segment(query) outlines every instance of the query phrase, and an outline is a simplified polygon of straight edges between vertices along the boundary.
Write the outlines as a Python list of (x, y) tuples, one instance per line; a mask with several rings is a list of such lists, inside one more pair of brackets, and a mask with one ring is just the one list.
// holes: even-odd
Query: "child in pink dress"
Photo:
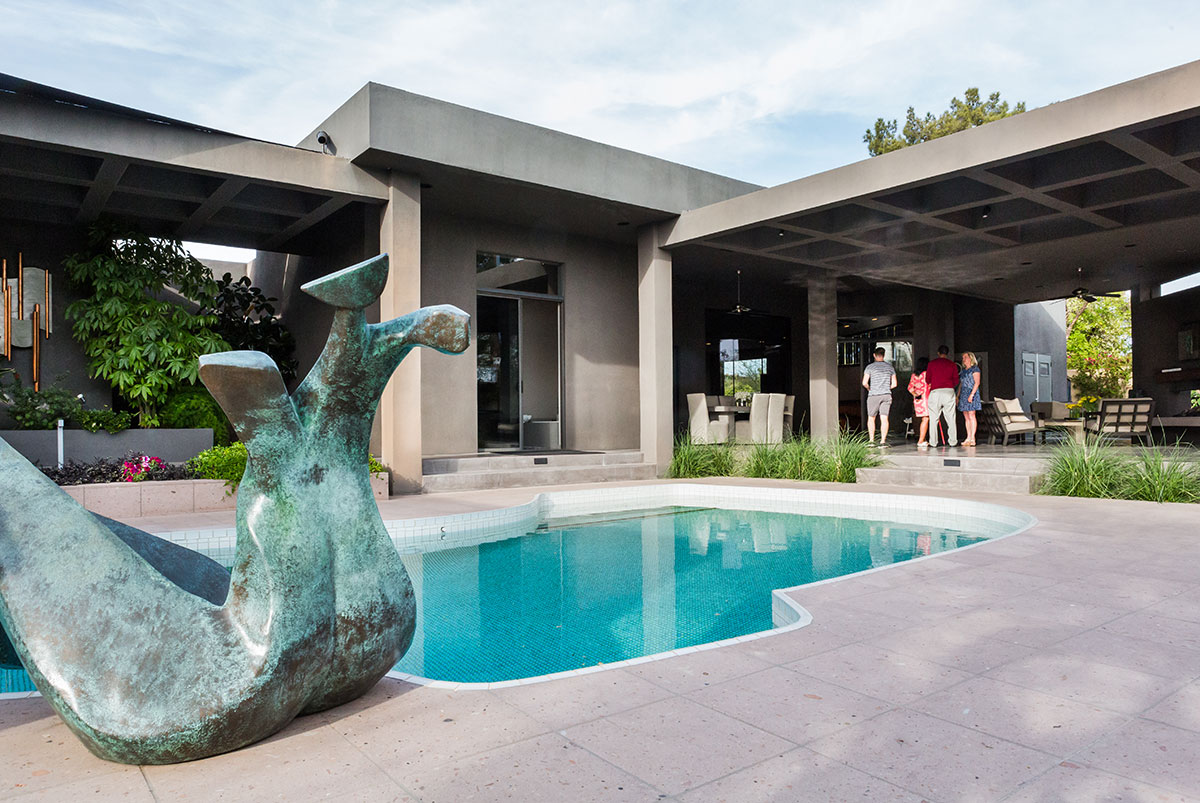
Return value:
[(910, 379), (908, 389), (914, 400), (914, 417), (920, 419), (918, 448), (928, 448), (927, 438), (929, 421), (927, 406), (928, 387), (925, 370), (928, 365), (928, 358), (921, 358), (918, 362), (915, 370)]

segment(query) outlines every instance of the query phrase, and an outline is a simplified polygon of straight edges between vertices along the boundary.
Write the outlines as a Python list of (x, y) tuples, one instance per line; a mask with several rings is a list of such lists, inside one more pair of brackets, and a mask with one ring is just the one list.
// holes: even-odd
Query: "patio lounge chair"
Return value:
[(699, 393), (687, 394), (689, 414), (689, 429), (693, 443), (724, 443), (728, 438), (728, 420), (720, 418), (713, 418), (709, 412), (704, 393)]
[(989, 443), (994, 444), (997, 438), (1001, 439), (1003, 445), (1007, 445), (1009, 437), (1033, 435), (1035, 442), (1037, 433), (1042, 432), (1044, 437), (1044, 428), (1024, 411), (1017, 399), (1002, 399), (998, 398), (988, 402), (984, 402), (981, 414), (988, 427)]
[(1135, 436), (1147, 441), (1151, 438), (1150, 426), (1154, 418), (1155, 402), (1152, 397), (1122, 399), (1110, 398), (1100, 399), (1098, 411), (1087, 414), (1084, 424), (1085, 431), (1090, 434), (1127, 436), (1132, 440)]

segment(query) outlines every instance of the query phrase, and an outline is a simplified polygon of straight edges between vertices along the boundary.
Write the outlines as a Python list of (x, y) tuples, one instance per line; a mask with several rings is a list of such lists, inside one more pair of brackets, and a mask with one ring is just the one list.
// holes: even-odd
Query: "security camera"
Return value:
[(316, 134), (316, 141), (322, 148), (323, 152), (328, 153), (332, 153), (332, 139), (325, 130), (319, 130)]

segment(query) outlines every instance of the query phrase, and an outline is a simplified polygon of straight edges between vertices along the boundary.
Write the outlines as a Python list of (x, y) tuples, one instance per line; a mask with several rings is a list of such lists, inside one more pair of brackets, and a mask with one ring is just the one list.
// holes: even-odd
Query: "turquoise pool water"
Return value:
[[(449, 682), (497, 682), (589, 667), (772, 629), (772, 590), (819, 581), (969, 545), (1013, 530), (980, 518), (965, 519), (960, 530), (853, 518), (705, 508), (671, 507), (550, 520), (531, 532), (519, 529), (503, 540), (402, 556), (417, 591), (418, 619), (413, 644), (396, 671)], [(24, 671), (0, 670), (0, 692), (30, 691), (34, 688)]]
[(427, 678), (455, 682), (496, 682), (583, 668), (772, 629), (772, 590), (818, 581), (968, 545), (1008, 531), (975, 521), (969, 531), (918, 527), (848, 518), (732, 510), (673, 508), (549, 522), (528, 536), (404, 557), (418, 591), (419, 616), (413, 645), (395, 669)]

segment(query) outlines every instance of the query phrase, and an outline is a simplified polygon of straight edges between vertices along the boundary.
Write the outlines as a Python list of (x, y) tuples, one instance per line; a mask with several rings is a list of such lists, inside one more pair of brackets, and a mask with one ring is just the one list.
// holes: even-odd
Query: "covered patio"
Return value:
[[(1200, 63), (1192, 63), (937, 140), (683, 213), (678, 219), (642, 230), (639, 243), (643, 453), (668, 456), (682, 396), (704, 381), (701, 352), (706, 342), (695, 329), (698, 308), (714, 306), (703, 299), (722, 295), (721, 307), (733, 306), (733, 276), (740, 267), (747, 307), (792, 317), (792, 387), (814, 435), (837, 429), (849, 374), (839, 369), (838, 333), (849, 324), (896, 315), (908, 316), (913, 353), (932, 356), (937, 345), (988, 353), (991, 370), (984, 397), (1025, 397), (1023, 357), (1047, 353), (1053, 364), (1052, 399), (1068, 401), (1060, 301), (1081, 288), (1090, 293), (1130, 290), (1134, 313), (1134, 394), (1155, 397), (1160, 410), (1186, 409), (1186, 391), (1200, 385), (1195, 369), (1163, 373), (1179, 364), (1171, 339), (1200, 299), (1200, 289), (1159, 298), (1162, 283), (1196, 272), (1200, 251)], [(673, 351), (679, 378), (674, 388), (662, 366), (669, 365)]]

